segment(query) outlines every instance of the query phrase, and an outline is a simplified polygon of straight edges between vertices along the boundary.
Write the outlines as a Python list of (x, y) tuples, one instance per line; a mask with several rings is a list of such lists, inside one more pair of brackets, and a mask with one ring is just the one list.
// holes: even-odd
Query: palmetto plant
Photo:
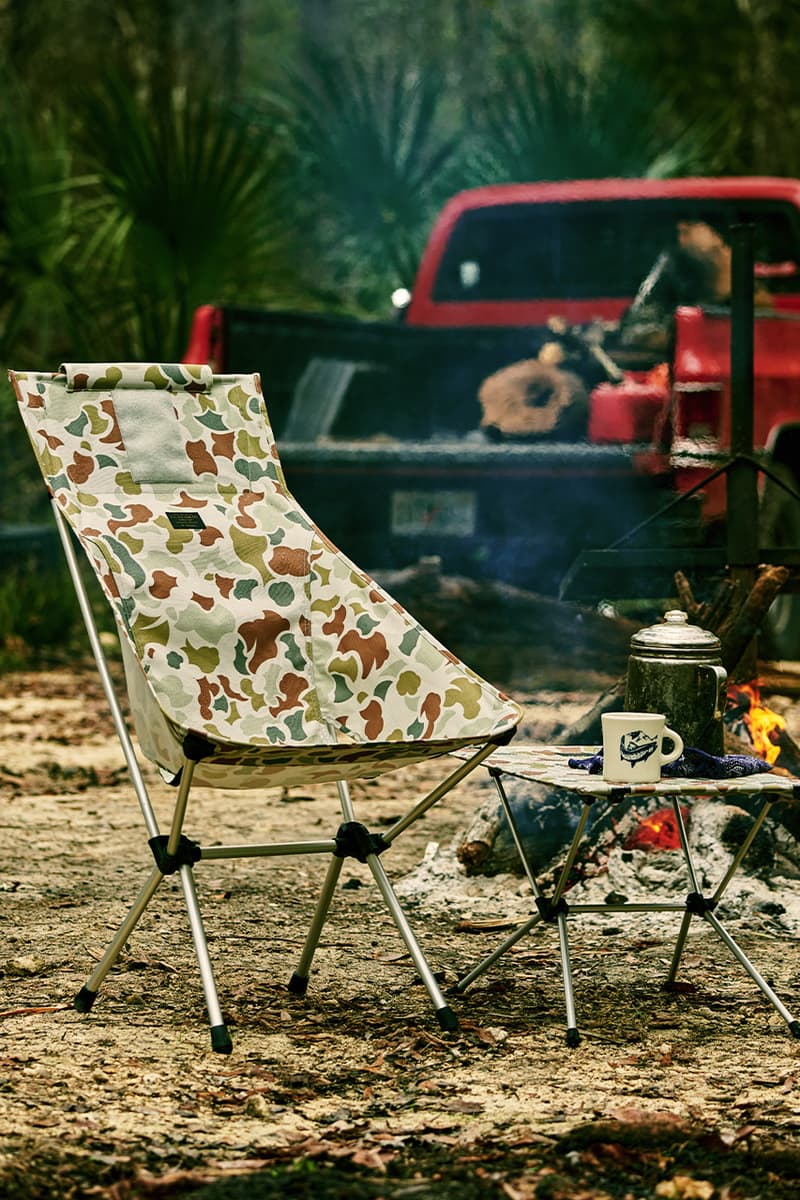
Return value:
[(305, 70), (293, 76), (285, 99), (287, 122), (295, 148), (299, 190), (309, 198), (310, 232), (347, 297), (368, 308), (387, 296), (389, 281), (410, 281), (432, 216), (451, 187), (459, 142), (459, 130), (444, 131), (439, 115), (444, 89), (441, 79), (396, 59), (376, 57), (370, 61), (351, 52), (333, 56), (319, 50), (311, 54)]
[(697, 123), (690, 126), (678, 119), (673, 107), (663, 95), (632, 83), (620, 65), (602, 61), (581, 64), (554, 43), (535, 46), (508, 44), (499, 60), (498, 83), (485, 99), (478, 117), (470, 170), (474, 181), (487, 182), (562, 179), (613, 176), (661, 176), (691, 172), (701, 162), (714, 131)]
[(240, 110), (219, 106), (206, 94), (172, 93), (165, 104), (142, 99), (121, 82), (108, 78), (89, 93), (81, 115), (81, 146), (98, 183), (91, 199), (84, 204), (81, 216), (85, 234), (81, 261), (94, 286), (93, 306), (99, 336), (104, 337), (100, 358), (170, 359), (183, 353), (192, 310), (201, 303), (217, 301), (263, 302), (295, 295), (297, 288), (292, 226), (284, 192), (283, 149), (279, 136)]
[(0, 523), (46, 518), (47, 504), (39, 480), (34, 478), (33, 465), (6, 373), (6, 368), (54, 369), (80, 338), (80, 308), (73, 303), (75, 279), (69, 262), (75, 246), (74, 200), (88, 181), (74, 178), (63, 122), (43, 105), (37, 106), (6, 66), (0, 98), (0, 352)]

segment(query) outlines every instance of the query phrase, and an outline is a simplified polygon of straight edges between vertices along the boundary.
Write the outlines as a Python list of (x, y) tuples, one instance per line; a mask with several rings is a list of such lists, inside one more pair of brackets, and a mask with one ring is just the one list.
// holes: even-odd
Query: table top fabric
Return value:
[[(800, 803), (800, 780), (782, 773), (770, 772), (728, 779), (664, 778), (657, 782), (622, 784), (607, 782), (599, 775), (590, 775), (586, 770), (568, 766), (570, 758), (587, 758), (597, 752), (597, 746), (564, 746), (528, 743), (500, 748), (491, 754), (481, 765), (508, 775), (572, 792), (586, 798), (608, 798), (615, 800), (632, 794), (670, 796), (676, 795), (727, 796), (733, 794), (774, 793), (776, 798)], [(470, 751), (457, 751), (457, 757), (467, 759)]]

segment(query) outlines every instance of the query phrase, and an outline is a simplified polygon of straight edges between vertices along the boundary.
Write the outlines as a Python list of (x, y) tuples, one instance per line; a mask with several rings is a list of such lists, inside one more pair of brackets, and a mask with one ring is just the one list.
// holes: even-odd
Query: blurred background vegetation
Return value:
[[(800, 176), (800, 4), (775, 0), (549, 0), (116, 0), (0, 0), (0, 524), (44, 520), (45, 502), (5, 379), (6, 367), (51, 369), (66, 360), (180, 360), (197, 304), (229, 301), (387, 317), (393, 288), (409, 285), (432, 218), (447, 197), (460, 188), (489, 182), (616, 175), (765, 174)], [(10, 653), (8, 630), (25, 590), (18, 570), (5, 569), (0, 580), (0, 647)], [(36, 629), (16, 647), (23, 657)]]

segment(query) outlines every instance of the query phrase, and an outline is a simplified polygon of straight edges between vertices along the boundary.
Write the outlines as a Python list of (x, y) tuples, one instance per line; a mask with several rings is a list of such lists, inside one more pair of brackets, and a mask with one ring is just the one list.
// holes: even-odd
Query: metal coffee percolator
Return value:
[(663, 622), (641, 630), (632, 637), (626, 679), (625, 706), (627, 710), (664, 713), (668, 725), (680, 733), (687, 747), (694, 747), (715, 755), (724, 755), (724, 728), (722, 719), (725, 707), (727, 674), (721, 663), (721, 642), (712, 632), (688, 623), (688, 615), (679, 609), (665, 612)]

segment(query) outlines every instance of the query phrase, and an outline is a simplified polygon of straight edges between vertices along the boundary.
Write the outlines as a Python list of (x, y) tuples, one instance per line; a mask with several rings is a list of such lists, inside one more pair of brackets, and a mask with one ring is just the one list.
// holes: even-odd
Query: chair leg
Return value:
[(116, 961), (124, 946), (143, 914), (164, 876), (156, 867), (151, 873), (103, 956), (84, 987), (76, 995), (73, 1003), (76, 1010), (83, 1013), (90, 1011), (104, 979)]
[(344, 862), (342, 857), (332, 856), (301, 955), (297, 967), (288, 984), (288, 990), (297, 995), (304, 995), (307, 990), (311, 965), (327, 916)]
[(399, 903), (378, 855), (370, 854), (366, 856), (366, 862), (380, 891), (390, 913), (432, 1001), (440, 1028), (444, 1030), (458, 1030), (458, 1021), (455, 1014), (447, 1003), (423, 954), (415, 935)]
[(179, 870), (181, 884), (183, 892), (209, 1019), (212, 1050), (218, 1053), (229, 1054), (232, 1050), (232, 1042), (222, 1014), (205, 932), (199, 907), (192, 869), (189, 865), (182, 865)]
[[(355, 857), (368, 866), (435, 1008), (438, 1024), (444, 1030), (454, 1030), (458, 1028), (457, 1018), (447, 1003), (426, 960), (407, 918), (399, 903), (379, 856), (374, 849), (375, 841), (364, 826), (357, 822), (348, 785), (345, 781), (338, 781), (337, 785), (344, 824), (339, 828), (339, 855)], [(430, 807), (433, 802), (434, 792), (402, 821), (393, 826), (389, 836), (379, 838), (383, 849), (388, 848), (394, 836)], [(456, 777), (462, 777), (467, 772), (462, 768), (448, 779), (446, 791), (453, 785)]]

